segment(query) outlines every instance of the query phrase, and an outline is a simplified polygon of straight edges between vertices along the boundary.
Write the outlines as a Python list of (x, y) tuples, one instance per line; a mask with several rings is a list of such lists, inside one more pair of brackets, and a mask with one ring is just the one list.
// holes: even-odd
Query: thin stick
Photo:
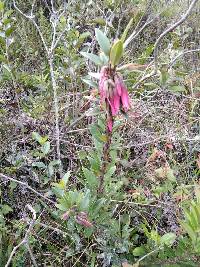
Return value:
[(38, 266), (32, 252), (28, 243), (29, 243), (29, 236), (34, 226), (36, 219), (36, 213), (34, 209), (29, 205), (26, 205), (26, 209), (27, 207), (32, 213), (32, 217), (33, 217), (29, 225), (29, 227), (22, 241), (16, 246), (13, 249), (5, 266), (5, 267), (9, 267), (10, 263), (11, 263), (12, 259), (17, 251), (22, 245), (26, 245), (27, 248), (29, 252), (31, 259), (33, 263), (34, 267), (38, 267)]
[(109, 152), (112, 139), (112, 131), (111, 133), (107, 127), (107, 134), (106, 132), (107, 140), (103, 148), (103, 154), (102, 161), (101, 174), (99, 178), (99, 183), (98, 190), (97, 190), (99, 194), (102, 194), (104, 190), (104, 178), (107, 170), (106, 170), (109, 160)]
[[(147, 257), (151, 255), (160, 250), (160, 247), (156, 248), (156, 249), (152, 251), (140, 258), (137, 262), (138, 264), (143, 260)], [(139, 266), (140, 265), (138, 265), (138, 266)]]
[(25, 244), (28, 251), (30, 255), (32, 262), (34, 266), (34, 267), (38, 267), (37, 263), (36, 262), (35, 258), (33, 254), (28, 241), (27, 240), (26, 244)]
[[(64, 10), (58, 14), (57, 10), (55, 10), (54, 6), (54, 2), (55, 1), (51, 0), (51, 6), (52, 10), (51, 13), (56, 16), (56, 18), (51, 20), (52, 30), (52, 39), (51, 44), (52, 45), (48, 46), (43, 34), (40, 29), (39, 25), (36, 23), (35, 19), (35, 15), (33, 15), (34, 3), (36, 2), (33, 2), (31, 11), (31, 15), (28, 15), (22, 12), (17, 6), (15, 0), (13, 0), (13, 3), (16, 10), (23, 16), (31, 21), (34, 25), (38, 32), (45, 50), (47, 57), (50, 70), (51, 83), (52, 85), (54, 101), (55, 123), (55, 131), (56, 147), (57, 159), (61, 162), (60, 141), (59, 117), (59, 103), (57, 89), (57, 82), (55, 76), (55, 72), (53, 62), (54, 64), (54, 51), (61, 39), (66, 30), (66, 28), (62, 31), (58, 37), (56, 39), (57, 33), (57, 28), (60, 17), (65, 14), (66, 8), (66, 1), (64, 1)], [(60, 168), (59, 169), (60, 175), (62, 175), (62, 164), (60, 164)]]
[(6, 180), (9, 180), (15, 182), (24, 186), (31, 191), (44, 199), (51, 203), (55, 205), (55, 202), (41, 194), (41, 193), (38, 192), (27, 184), (28, 183), (22, 182), (20, 181), (10, 177), (1, 173), (0, 172), (0, 177)]
[(11, 263), (12, 259), (16, 252), (19, 248), (21, 246), (25, 244), (25, 240), (23, 239), (18, 245), (14, 247), (12, 251), (6, 264), (5, 267), (9, 267), (10, 263)]
[(200, 52), (200, 48), (195, 49), (189, 50), (183, 52), (175, 57), (173, 58), (175, 59), (172, 59), (169, 65), (169, 67), (172, 67), (179, 58), (182, 57), (187, 54), (196, 52)]
[(154, 59), (155, 69), (155, 73), (157, 73), (158, 67), (158, 47), (161, 41), (165, 36), (167, 34), (172, 31), (180, 25), (187, 19), (196, 3), (199, 1), (197, 0), (193, 0), (190, 5), (186, 12), (182, 17), (182, 18), (167, 29), (159, 36), (155, 43), (154, 50)]

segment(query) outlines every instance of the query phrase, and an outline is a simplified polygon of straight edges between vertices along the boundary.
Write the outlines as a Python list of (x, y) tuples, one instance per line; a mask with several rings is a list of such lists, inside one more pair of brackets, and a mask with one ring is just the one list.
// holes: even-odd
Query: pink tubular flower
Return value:
[(86, 227), (92, 227), (93, 225), (88, 219), (87, 214), (84, 212), (80, 212), (75, 218), (77, 223)]
[(112, 78), (109, 74), (109, 68), (105, 66), (101, 68), (99, 86), (101, 104), (105, 103), (109, 115), (108, 117), (107, 126), (109, 131), (112, 132), (113, 120), (110, 116), (114, 116), (118, 114), (119, 110), (122, 108), (124, 112), (127, 112), (130, 106), (129, 98), (127, 89), (124, 83), (122, 78), (118, 73), (114, 73)]

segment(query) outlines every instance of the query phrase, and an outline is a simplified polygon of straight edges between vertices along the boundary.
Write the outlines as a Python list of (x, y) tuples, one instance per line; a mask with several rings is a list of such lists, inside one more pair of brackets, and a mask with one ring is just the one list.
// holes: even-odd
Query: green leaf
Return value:
[(61, 164), (61, 161), (59, 160), (54, 160), (49, 163), (53, 166), (57, 166)]
[(80, 33), (79, 39), (83, 40), (92, 35), (91, 34), (88, 30), (87, 32), (85, 32), (81, 34)]
[(102, 135), (102, 134), (99, 129), (96, 125), (91, 125), (89, 128), (92, 135), (97, 141), (101, 142), (105, 142), (107, 139), (105, 135)]
[(171, 246), (174, 242), (176, 238), (176, 235), (173, 233), (167, 233), (163, 235), (160, 240), (160, 243), (163, 245)]
[(33, 168), (34, 167), (37, 167), (42, 169), (46, 169), (46, 165), (42, 162), (36, 162), (32, 163)]
[(98, 87), (97, 83), (94, 82), (90, 79), (81, 78), (83, 79), (81, 80), (90, 86), (95, 88), (99, 88)]
[(61, 204), (56, 204), (55, 206), (62, 211), (66, 211), (67, 209), (65, 205)]
[(9, 205), (5, 204), (6, 205), (2, 205), (2, 212), (4, 215), (8, 214), (8, 213), (13, 211), (13, 210)]
[(48, 173), (47, 173), (50, 177), (53, 176), (54, 172), (54, 168), (53, 165), (49, 164), (48, 167)]
[(191, 213), (189, 211), (189, 209), (188, 211), (185, 207), (183, 208), (184, 214), (184, 215), (188, 224), (193, 228), (192, 221)]
[(200, 207), (198, 202), (196, 203), (192, 203), (192, 210), (195, 210), (198, 221), (199, 226), (200, 224)]
[(106, 179), (110, 178), (115, 172), (116, 170), (116, 166), (111, 166), (106, 173), (105, 176)]
[(92, 76), (90, 77), (94, 77), (94, 78), (99, 80), (100, 78), (100, 73), (92, 72), (88, 72), (88, 75)]
[(90, 21), (89, 22), (89, 23), (96, 24), (98, 24), (104, 26), (106, 25), (106, 21), (102, 18), (100, 17), (98, 17)]
[(100, 30), (99, 29), (95, 29), (95, 35), (98, 42), (100, 46), (100, 47), (105, 54), (108, 55), (109, 55), (110, 51), (110, 46), (111, 48), (110, 42), (106, 35)]
[(81, 55), (88, 59), (89, 59), (97, 65), (101, 66), (102, 65), (102, 61), (101, 61), (100, 57), (94, 54), (85, 52), (80, 52)]
[(167, 171), (166, 175), (167, 179), (168, 179), (173, 182), (176, 182), (176, 178), (174, 174), (174, 172), (170, 167)]
[(48, 141), (44, 143), (41, 148), (41, 151), (46, 155), (49, 153), (50, 149), (50, 142)]
[(132, 253), (135, 257), (142, 256), (146, 254), (146, 251), (144, 246), (139, 246), (141, 247), (136, 247), (132, 252)]
[(82, 211), (87, 211), (89, 206), (90, 198), (90, 191), (88, 190), (82, 199), (80, 203), (80, 206), (79, 206)]
[(46, 140), (47, 142), (48, 136), (42, 137), (43, 136), (39, 136), (41, 135), (36, 132), (32, 132), (32, 138), (36, 141), (41, 145), (45, 144)]
[(169, 90), (175, 93), (184, 92), (186, 91), (185, 86), (181, 85), (174, 85), (176, 86), (172, 86), (168, 89), (171, 89)]
[(131, 18), (124, 31), (121, 38), (121, 41), (124, 43), (126, 39), (127, 35), (128, 32), (130, 28), (133, 23), (133, 18)]
[(181, 222), (181, 225), (186, 232), (187, 232), (191, 239), (192, 239), (193, 243), (197, 241), (196, 240), (197, 236), (195, 232), (190, 225), (185, 222)]
[(10, 65), (4, 64), (2, 65), (4, 69), (5, 68), (10, 74), (12, 72), (10, 67), (8, 66)]
[(12, 23), (12, 19), (8, 18), (4, 18), (3, 21), (3, 23), (5, 26), (11, 23)]
[(109, 62), (109, 56), (108, 56), (102, 52), (102, 54), (101, 52), (99, 56), (103, 64), (103, 65), (107, 65)]
[(113, 45), (110, 52), (110, 61), (113, 67), (115, 67), (119, 63), (121, 58), (123, 54), (123, 44), (121, 40), (117, 40)]
[(6, 37), (10, 37), (11, 33), (12, 34), (14, 30), (15, 29), (11, 27), (9, 28), (5, 31), (5, 33)]
[(33, 132), (32, 134), (32, 138), (37, 141), (38, 141), (39, 143), (42, 138), (37, 132)]
[(66, 186), (69, 180), (70, 174), (71, 176), (71, 171), (69, 171), (63, 176), (62, 181), (63, 181), (65, 186)]
[(4, 2), (0, 1), (0, 11), (2, 12), (4, 9)]
[(0, 55), (0, 62), (7, 63), (8, 63), (7, 59), (5, 59), (7, 58), (2, 55)]
[(85, 177), (88, 184), (91, 188), (96, 187), (98, 183), (98, 179), (97, 178), (92, 171), (88, 170), (88, 169), (83, 167), (82, 170), (83, 168), (83, 172)]
[(167, 81), (169, 80), (170, 76), (166, 68), (162, 68), (161, 71), (160, 81), (162, 85), (166, 85)]
[(89, 157), (88, 158), (88, 159), (90, 163), (91, 167), (94, 172), (98, 172), (100, 169), (100, 163), (98, 158), (96, 157), (97, 158)]
[(78, 153), (79, 158), (80, 160), (84, 160), (87, 156), (87, 152), (83, 150), (80, 150)]
[(198, 215), (194, 206), (192, 205), (191, 204), (190, 211), (191, 225), (192, 225), (193, 229), (198, 230), (198, 228), (200, 228), (199, 220), (198, 219)]

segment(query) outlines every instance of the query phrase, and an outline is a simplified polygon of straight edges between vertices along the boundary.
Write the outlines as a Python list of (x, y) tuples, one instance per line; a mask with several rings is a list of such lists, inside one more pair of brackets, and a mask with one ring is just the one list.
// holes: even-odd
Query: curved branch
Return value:
[(12, 260), (18, 249), (23, 245), (25, 245), (26, 246), (29, 253), (34, 267), (38, 267), (38, 266), (32, 252), (30, 247), (29, 244), (29, 237), (31, 234), (33, 228), (35, 224), (36, 218), (36, 213), (34, 209), (29, 205), (29, 204), (25, 206), (32, 212), (32, 214), (33, 218), (29, 224), (28, 230), (27, 230), (25, 235), (23, 239), (18, 245), (14, 247), (11, 253), (5, 266), (5, 267), (9, 267)]
[(42, 33), (43, 32), (41, 32), (39, 27), (35, 20), (35, 15), (34, 17), (33, 12), (34, 4), (32, 4), (31, 15), (28, 15), (22, 12), (17, 6), (15, 0), (13, 0), (13, 4), (16, 10), (23, 16), (31, 21), (32, 21), (32, 22), (36, 28), (39, 34), (42, 41), (44, 47), (47, 54), (48, 56), (48, 49), (45, 39), (44, 41), (44, 37)]
[(31, 191), (44, 199), (52, 203), (53, 204), (55, 204), (55, 202), (48, 198), (43, 195), (28, 185), (27, 183), (19, 181), (20, 180), (15, 179), (1, 173), (0, 174), (0, 178), (3, 178), (5, 180), (9, 180), (15, 182), (24, 186)]
[(154, 48), (154, 57), (155, 69), (155, 73), (157, 73), (158, 67), (158, 47), (161, 41), (167, 33), (171, 32), (172, 31), (184, 22), (190, 14), (193, 8), (198, 1), (199, 0), (193, 0), (190, 5), (188, 9), (184, 15), (183, 15), (181, 19), (167, 29), (160, 35), (156, 41)]
[(173, 58), (175, 59), (172, 59), (169, 65), (169, 68), (172, 67), (179, 58), (187, 54), (196, 52), (200, 52), (200, 48), (196, 49), (194, 49), (185, 51), (181, 53), (175, 57)]

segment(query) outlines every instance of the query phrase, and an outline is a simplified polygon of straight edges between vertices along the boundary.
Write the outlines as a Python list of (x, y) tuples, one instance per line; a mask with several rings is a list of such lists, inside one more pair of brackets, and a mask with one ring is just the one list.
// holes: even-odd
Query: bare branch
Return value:
[(193, 8), (198, 1), (199, 0), (193, 0), (190, 5), (188, 9), (185, 14), (184, 14), (180, 20), (175, 23), (163, 32), (158, 38), (155, 43), (154, 50), (154, 57), (155, 69), (155, 73), (157, 73), (158, 67), (158, 47), (161, 41), (165, 36), (167, 34), (172, 31), (184, 22), (190, 14)]
[(26, 18), (29, 19), (34, 19), (34, 16), (28, 15), (22, 12), (16, 5), (16, 4), (15, 0), (13, 0), (13, 4), (16, 10), (22, 15)]
[(10, 263), (11, 263), (12, 259), (17, 251), (20, 247), (20, 246), (25, 245), (27, 248), (29, 252), (32, 262), (34, 266), (34, 267), (38, 267), (38, 266), (32, 252), (30, 247), (29, 244), (29, 235), (30, 235), (33, 228), (35, 224), (36, 218), (36, 213), (34, 209), (29, 205), (25, 206), (32, 212), (32, 217), (33, 217), (30, 223), (29, 222), (29, 227), (22, 241), (16, 246), (13, 249), (5, 266), (5, 267), (9, 267)]
[(36, 20), (32, 20), (32, 21), (36, 28), (39, 34), (42, 41), (44, 47), (47, 54), (48, 55), (49, 54), (49, 50), (43, 35), (38, 25), (35, 21)]
[(54, 50), (56, 48), (62, 37), (66, 31), (66, 29), (64, 29), (57, 38), (55, 42), (53, 47), (51, 48)]
[(32, 22), (36, 28), (39, 34), (44, 47), (47, 54), (48, 56), (48, 50), (49, 50), (43, 35), (38, 25), (35, 20), (35, 16), (33, 14), (33, 5), (32, 7), (31, 14), (30, 16), (22, 12), (17, 6), (15, 0), (13, 0), (13, 4), (16, 10), (23, 16), (31, 21), (32, 21)]
[(137, 32), (139, 28), (141, 23), (146, 15), (148, 15), (149, 12), (152, 6), (153, 2), (153, 0), (149, 0), (149, 1), (146, 6), (146, 8), (143, 14), (140, 19), (135, 28), (135, 32)]
[[(26, 18), (30, 20), (34, 25), (36, 28), (38, 32), (46, 52), (49, 65), (50, 69), (50, 74), (52, 85), (54, 100), (55, 122), (55, 133), (56, 145), (57, 159), (60, 160), (60, 140), (59, 119), (59, 103), (57, 93), (57, 85), (53, 62), (54, 64), (54, 51), (63, 35), (66, 30), (66, 29), (63, 30), (57, 38), (56, 39), (57, 33), (57, 28), (60, 17), (66, 12), (66, 1), (64, 1), (63, 6), (64, 4), (63, 10), (63, 12), (61, 8), (58, 12), (54, 9), (54, 2), (55, 1), (51, 0), (52, 14), (51, 18), (52, 32), (52, 41), (50, 46), (49, 48), (44, 38), (44, 36), (39, 26), (36, 22), (33, 13), (34, 6), (34, 2), (33, 1), (31, 12), (31, 16), (24, 14), (16, 5), (16, 4), (15, 0), (13, 0), (14, 6), (17, 11)], [(62, 166), (60, 164), (60, 175), (62, 171)]]
[(136, 26), (133, 32), (127, 39), (124, 44), (124, 48), (128, 46), (128, 44), (140, 34), (143, 30), (144, 29), (155, 20), (158, 16), (155, 17), (146, 21), (142, 27), (140, 27), (140, 25), (144, 18), (148, 13), (150, 9), (153, 2), (153, 0), (150, 0), (147, 5), (143, 15), (142, 16)]
[(35, 258), (32, 252), (31, 248), (28, 241), (27, 243), (26, 241), (25, 245), (30, 255), (32, 262), (34, 266), (34, 267), (38, 267), (37, 263), (36, 262)]
[(56, 14), (57, 13), (55, 9), (54, 8), (54, 0), (51, 0), (51, 7), (53, 14)]
[(23, 182), (20, 181), (10, 177), (1, 173), (0, 172), (0, 177), (4, 179), (5, 180), (9, 180), (15, 182), (24, 186), (31, 191), (44, 199), (53, 204), (55, 204), (55, 202), (48, 198), (43, 195), (28, 185), (27, 183)]
[[(49, 60), (50, 72), (54, 97), (54, 102), (55, 120), (55, 130), (56, 146), (57, 154), (57, 158), (61, 163), (60, 144), (60, 137), (59, 120), (59, 110), (57, 92), (57, 87), (55, 75), (54, 71), (53, 62), (53, 58), (52, 56)], [(60, 168), (60, 175), (61, 173), (61, 166)]]
[[(66, 27), (60, 34), (57, 38), (56, 40), (55, 38), (53, 42), (52, 40), (51, 51), (52, 51), (56, 48), (62, 37), (66, 31)], [(58, 12), (61, 12), (59, 16), (58, 17), (57, 22), (59, 22), (60, 18), (65, 14), (66, 10), (66, 3), (64, 3), (64, 8), (62, 12), (60, 11)], [(57, 26), (56, 24), (55, 28)], [(55, 30), (56, 32), (56, 29)]]
[(33, 13), (36, 0), (33, 0), (32, 6), (31, 9), (31, 17), (33, 17)]
[(154, 21), (157, 17), (154, 18), (146, 22), (145, 23), (137, 32), (135, 31), (133, 31), (133, 32), (127, 39), (124, 44), (124, 48), (126, 48), (131, 41), (133, 41), (133, 39), (135, 39), (146, 27)]
[(179, 58), (182, 57), (187, 54), (191, 53), (200, 52), (200, 48), (195, 49), (189, 50), (184, 51), (175, 57), (173, 58), (175, 59), (172, 59), (169, 65), (169, 68), (172, 67)]
[(154, 72), (152, 72), (149, 74), (148, 74), (140, 79), (137, 83), (136, 82), (132, 88), (133, 89), (137, 88), (138, 86), (146, 80), (150, 78), (151, 78), (157, 74), (153, 71)]
[(6, 264), (5, 267), (9, 267), (10, 263), (11, 263), (12, 259), (16, 252), (19, 248), (21, 246), (25, 244), (25, 240), (23, 239), (18, 245), (14, 247), (12, 251)]
[[(141, 77), (138, 82), (136, 82), (132, 88), (133, 89), (137, 88), (138, 86), (139, 85), (146, 80), (156, 75), (156, 74), (154, 71), (150, 73), (145, 75), (145, 72), (144, 74), (139, 77)], [(150, 62), (147, 67), (146, 69), (147, 71), (150, 66), (151, 68), (152, 62)]]

